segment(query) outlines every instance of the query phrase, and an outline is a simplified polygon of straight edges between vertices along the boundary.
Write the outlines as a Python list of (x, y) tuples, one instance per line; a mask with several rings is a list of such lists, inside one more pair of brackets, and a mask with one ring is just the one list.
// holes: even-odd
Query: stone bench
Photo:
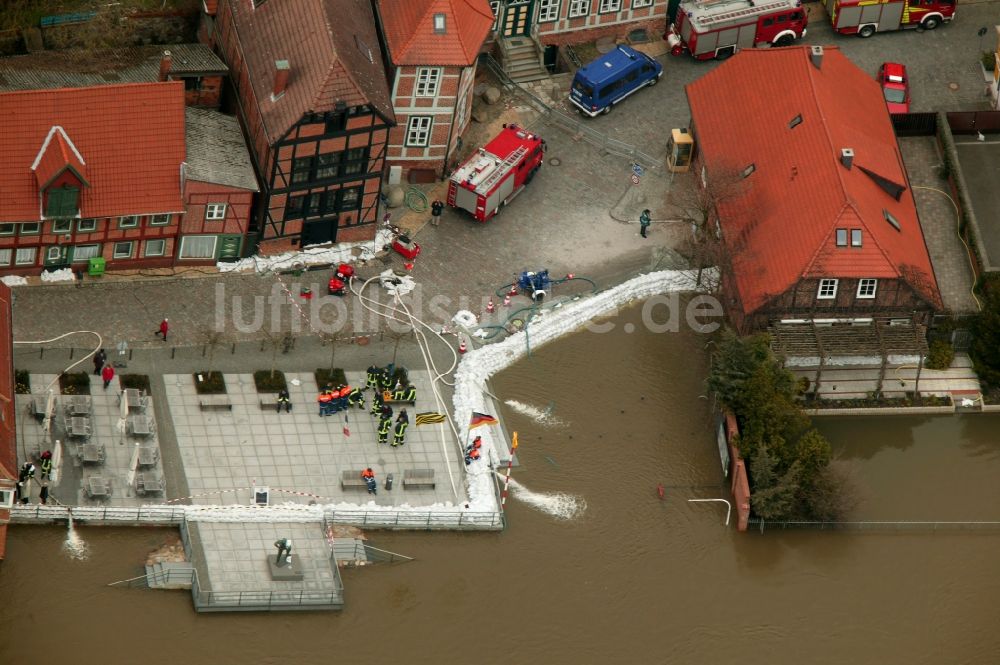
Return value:
[(436, 486), (433, 469), (406, 469), (403, 473), (403, 485), (404, 489), (413, 488), (425, 488), (434, 489)]
[(202, 411), (221, 410), (232, 411), (232, 404), (227, 395), (202, 395), (199, 400), (199, 406)]
[(259, 406), (262, 411), (277, 411), (279, 403), (277, 398), (277, 394), (266, 394), (259, 397)]
[(353, 489), (367, 490), (367, 482), (361, 478), (362, 469), (350, 471), (348, 470), (342, 471), (340, 483), (342, 490)]
[(391, 399), (384, 402), (390, 405), (397, 404), (405, 404), (411, 406), (415, 405), (415, 400), (401, 400)]

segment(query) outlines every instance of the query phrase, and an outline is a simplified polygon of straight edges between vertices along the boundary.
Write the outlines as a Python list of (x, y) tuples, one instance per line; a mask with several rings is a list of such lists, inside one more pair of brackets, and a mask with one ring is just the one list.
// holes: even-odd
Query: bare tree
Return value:
[(408, 327), (407, 329), (400, 331), (394, 330), (391, 328), (388, 329), (388, 333), (392, 338), (394, 342), (392, 365), (395, 366), (397, 357), (398, 349), (401, 341), (414, 333), (413, 327)]
[(134, 40), (135, 23), (129, 19), (125, 8), (117, 4), (103, 4), (97, 8), (94, 18), (87, 21), (45, 29), (44, 39), (49, 48), (57, 49), (77, 48), (88, 51), (127, 46)]
[(331, 353), (329, 370), (331, 375), (335, 367), (335, 360), (337, 345), (337, 336), (333, 333), (320, 333), (320, 337), (323, 345), (329, 344)]
[(224, 333), (213, 328), (209, 327), (201, 328), (201, 336), (203, 344), (203, 357), (208, 356), (208, 368), (207, 372), (210, 376), (213, 372), (215, 350), (223, 343)]

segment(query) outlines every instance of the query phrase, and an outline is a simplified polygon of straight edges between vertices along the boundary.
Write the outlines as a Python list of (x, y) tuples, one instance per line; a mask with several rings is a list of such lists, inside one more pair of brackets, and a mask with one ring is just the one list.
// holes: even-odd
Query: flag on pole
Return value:
[(477, 412), (472, 412), (469, 428), (471, 430), (481, 426), (497, 424), (498, 422), (496, 418), (490, 415)]
[(421, 413), (416, 413), (415, 422), (416, 425), (433, 424), (440, 423), (445, 421), (445, 415), (437, 412), (425, 412)]

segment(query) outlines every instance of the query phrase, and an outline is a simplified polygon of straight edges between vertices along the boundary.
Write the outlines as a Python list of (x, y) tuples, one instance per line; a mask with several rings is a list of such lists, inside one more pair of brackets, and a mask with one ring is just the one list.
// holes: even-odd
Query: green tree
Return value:
[(979, 378), (991, 389), (1000, 388), (1000, 287), (994, 286), (985, 290), (982, 310), (973, 318), (971, 326), (972, 340), (969, 351)]

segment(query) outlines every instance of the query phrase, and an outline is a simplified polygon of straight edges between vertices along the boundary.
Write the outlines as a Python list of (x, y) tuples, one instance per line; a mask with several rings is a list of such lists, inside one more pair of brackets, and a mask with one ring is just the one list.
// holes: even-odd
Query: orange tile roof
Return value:
[(44, 189), (59, 175), (68, 169), (72, 170), (82, 182), (86, 182), (86, 166), (76, 148), (60, 126), (53, 126), (36, 159), (36, 163), (33, 167), (39, 189)]
[[(468, 66), (474, 62), (484, 41), (491, 30), (494, 19), (487, 0), (380, 0), (380, 14), (392, 62), (397, 65), (443, 65)], [(434, 15), (445, 15), (445, 32), (437, 33), (434, 28)]]
[[(89, 183), (79, 193), (82, 217), (101, 217), (183, 210), (179, 173), (185, 154), (183, 82), (178, 81), (0, 93), (0, 116), (6, 120), (0, 126), (0, 222), (19, 222), (40, 220), (39, 186), (32, 168), (38, 156), (39, 177), (67, 163), (81, 169)], [(50, 140), (44, 152), (46, 137), (58, 137), (56, 149)], [(78, 159), (69, 143), (80, 153)]]
[[(709, 178), (731, 179), (753, 164), (754, 169), (736, 195), (718, 206), (725, 240), (733, 259), (735, 279), (746, 313), (752, 312), (803, 278), (906, 278), (930, 304), (940, 305), (940, 296), (892, 125), (878, 84), (834, 47), (825, 47), (820, 68), (811, 64), (809, 47), (745, 50), (687, 87), (692, 120)], [(862, 228), (862, 248), (835, 247), (836, 228)], [(898, 201), (878, 184), (877, 176), (904, 187)], [(841, 148), (852, 148), (856, 156), (850, 171), (840, 163)], [(884, 217), (886, 211), (899, 222), (899, 232)]]
[[(284, 0), (267, 2), (254, 9), (251, 2), (228, 0), (235, 24), (235, 36), (239, 40), (256, 101), (270, 144), (274, 143), (308, 112), (332, 111), (340, 99), (350, 106), (369, 104), (388, 120), (394, 119), (370, 0)], [(291, 66), (286, 92), (277, 99), (272, 99), (275, 65), (276, 60), (287, 60)]]

